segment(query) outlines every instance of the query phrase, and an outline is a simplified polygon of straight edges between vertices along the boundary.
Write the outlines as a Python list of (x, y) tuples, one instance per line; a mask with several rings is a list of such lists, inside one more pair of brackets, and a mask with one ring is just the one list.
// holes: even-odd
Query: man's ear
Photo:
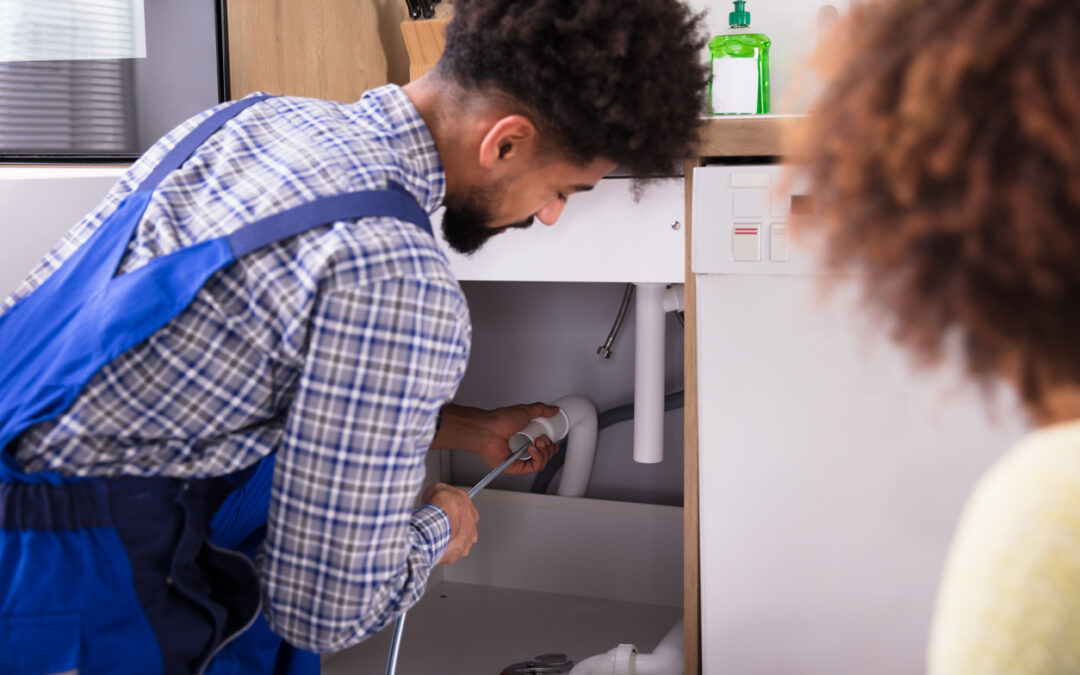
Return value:
[(539, 137), (535, 125), (526, 116), (514, 114), (500, 118), (490, 127), (481, 142), (479, 150), (480, 165), (486, 169), (495, 169), (502, 160), (517, 160), (532, 157), (538, 146)]

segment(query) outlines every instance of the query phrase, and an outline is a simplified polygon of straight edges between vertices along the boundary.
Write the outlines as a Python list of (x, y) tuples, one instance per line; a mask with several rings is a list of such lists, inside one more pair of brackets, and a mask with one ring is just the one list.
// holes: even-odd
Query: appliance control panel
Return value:
[(814, 245), (798, 231), (798, 224), (814, 212), (813, 198), (805, 191), (805, 184), (791, 167), (780, 165), (736, 165), (732, 166), (703, 166), (694, 169), (692, 203), (692, 272), (696, 274), (811, 275), (817, 274), (817, 256)]

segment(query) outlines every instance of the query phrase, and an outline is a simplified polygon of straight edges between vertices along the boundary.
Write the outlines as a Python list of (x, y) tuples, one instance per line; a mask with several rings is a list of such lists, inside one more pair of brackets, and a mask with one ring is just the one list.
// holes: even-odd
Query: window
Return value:
[(227, 88), (224, 54), (224, 0), (0, 0), (0, 161), (130, 161), (182, 120), (225, 99)]

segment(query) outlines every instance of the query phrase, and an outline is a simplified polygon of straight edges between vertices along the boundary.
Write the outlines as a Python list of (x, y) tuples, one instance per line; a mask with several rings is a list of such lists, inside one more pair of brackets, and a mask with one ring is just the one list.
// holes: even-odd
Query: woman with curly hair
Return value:
[(826, 235), (826, 259), (834, 270), (859, 272), (868, 309), (889, 321), (894, 337), (927, 364), (941, 359), (959, 344), (970, 376), (985, 384), (1002, 378), (1014, 387), (1036, 429), (982, 477), (962, 516), (941, 582), (929, 649), (929, 671), (934, 674), (1001, 673), (1080, 673), (1080, 3), (1070, 0), (895, 0), (858, 5), (845, 24), (837, 57), (828, 67), (830, 83), (793, 152), (807, 167), (821, 206), (820, 228)]

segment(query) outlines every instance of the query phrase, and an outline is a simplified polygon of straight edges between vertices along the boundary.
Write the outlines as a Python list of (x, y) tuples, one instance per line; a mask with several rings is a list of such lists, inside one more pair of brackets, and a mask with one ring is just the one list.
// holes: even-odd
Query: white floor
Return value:
[[(682, 615), (681, 608), (446, 582), (429, 589), (420, 603), (408, 612), (397, 671), (398, 675), (499, 675), (504, 667), (544, 653), (558, 652), (567, 654), (577, 662), (623, 643), (635, 644), (642, 653), (649, 653)], [(322, 675), (378, 675), (384, 673), (393, 630), (392, 626), (362, 644), (327, 658), (322, 665)]]

